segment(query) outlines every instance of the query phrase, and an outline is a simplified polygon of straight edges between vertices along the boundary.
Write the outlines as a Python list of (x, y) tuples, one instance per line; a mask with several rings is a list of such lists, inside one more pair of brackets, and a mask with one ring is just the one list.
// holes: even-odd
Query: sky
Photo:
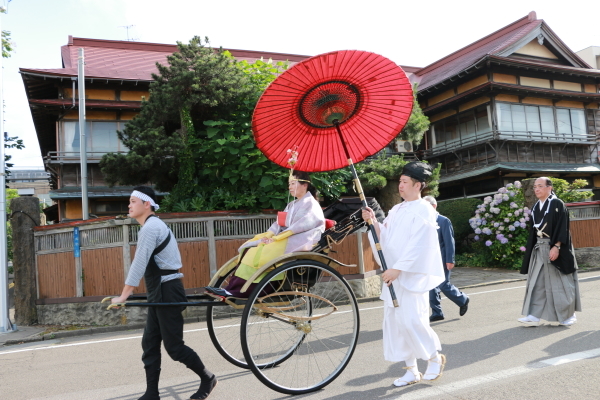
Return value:
[(43, 166), (42, 160), (19, 68), (61, 68), (60, 47), (67, 44), (68, 34), (75, 37), (173, 44), (178, 41), (187, 42), (194, 36), (208, 37), (213, 47), (219, 47), (307, 55), (315, 55), (335, 50), (356, 49), (378, 53), (401, 65), (423, 67), (535, 11), (574, 52), (592, 46), (600, 46), (600, 2), (596, 0), (582, 0), (568, 4), (554, 1), (504, 0), (499, 1), (463, 0), (456, 1), (352, 0), (252, 1), (246, 0), (23, 0), (0, 0), (8, 10), (8, 14), (0, 14), (0, 26), (10, 32), (15, 51), (10, 58), (2, 60), (3, 73), (2, 88), (4, 103), (4, 131), (25, 141), (25, 150), (8, 150), (16, 167)]

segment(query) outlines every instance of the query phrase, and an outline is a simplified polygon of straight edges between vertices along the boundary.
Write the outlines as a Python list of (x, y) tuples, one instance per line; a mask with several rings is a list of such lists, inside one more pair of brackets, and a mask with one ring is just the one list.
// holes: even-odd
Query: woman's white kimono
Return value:
[[(400, 275), (392, 282), (399, 305), (396, 309), (393, 305), (388, 285), (383, 284), (381, 298), (384, 302), (383, 336), (384, 358), (391, 362), (408, 361), (416, 358), (428, 360), (442, 348), (438, 336), (429, 325), (429, 291), (442, 283), (445, 279), (437, 232), (436, 211), (427, 201), (420, 199), (412, 201), (405, 201), (393, 207), (384, 221), (379, 224), (381, 232), (380, 242), (388, 269), (396, 269), (401, 271)], [(369, 235), (376, 261), (381, 265), (371, 235)]]

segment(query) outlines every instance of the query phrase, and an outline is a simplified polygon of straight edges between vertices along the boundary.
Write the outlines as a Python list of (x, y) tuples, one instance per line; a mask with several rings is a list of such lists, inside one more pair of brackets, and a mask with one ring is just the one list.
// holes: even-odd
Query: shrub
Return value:
[(524, 204), (524, 199), (520, 181), (517, 181), (513, 184), (509, 184), (505, 187), (501, 187), (493, 197), (489, 196), (485, 198), (483, 204), (478, 205), (474, 217), (468, 221), (476, 234), (475, 238), (476, 242), (472, 247), (477, 251), (487, 256), (481, 259), (485, 267), (500, 267), (512, 269), (519, 269), (521, 264), (528, 233), (526, 226), (531, 211)]
[(456, 249), (457, 253), (461, 253), (465, 251), (467, 246), (467, 238), (473, 231), (471, 228), (469, 220), (473, 214), (473, 210), (482, 203), (481, 200), (472, 198), (464, 198), (455, 200), (443, 201), (438, 204), (437, 210), (441, 215), (445, 216), (451, 220), (454, 230), (454, 236), (456, 244)]

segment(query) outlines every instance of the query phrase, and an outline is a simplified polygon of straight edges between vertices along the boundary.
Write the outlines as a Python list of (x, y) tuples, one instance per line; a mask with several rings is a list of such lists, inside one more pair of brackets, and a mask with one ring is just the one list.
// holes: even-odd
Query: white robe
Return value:
[[(388, 286), (383, 284), (381, 298), (384, 302), (383, 339), (385, 360), (394, 362), (407, 361), (417, 358), (428, 360), (441, 348), (439, 338), (429, 325), (429, 291), (442, 283), (445, 279), (437, 232), (436, 211), (427, 201), (420, 199), (409, 202), (405, 201), (393, 207), (384, 222), (379, 224), (381, 233), (380, 242), (388, 269), (395, 269), (403, 271), (392, 283), (400, 306), (394, 309)], [(371, 235), (369, 235), (376, 261), (381, 265)]]

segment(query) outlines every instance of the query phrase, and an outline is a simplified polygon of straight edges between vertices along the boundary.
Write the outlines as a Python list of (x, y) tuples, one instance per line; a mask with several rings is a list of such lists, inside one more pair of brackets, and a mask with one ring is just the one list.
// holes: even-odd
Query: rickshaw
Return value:
[(247, 298), (236, 298), (219, 295), (219, 289), (225, 288), (239, 263), (238, 255), (231, 259), (218, 269), (208, 285), (213, 290), (188, 295), (188, 303), (156, 303), (134, 302), (147, 299), (145, 295), (131, 295), (125, 306), (171, 306), (178, 305), (207, 307), (206, 319), (209, 335), (218, 352), (229, 362), (241, 368), (250, 369), (259, 380), (273, 390), (287, 394), (302, 394), (319, 390), (335, 380), (349, 363), (357, 344), (359, 332), (359, 313), (355, 294), (346, 280), (335, 268), (353, 266), (343, 264), (329, 255), (332, 245), (340, 243), (350, 234), (362, 228), (365, 224), (358, 209), (325, 231), (312, 251), (286, 254), (263, 265), (244, 285), (242, 292), (246, 291), (252, 282), (266, 272), (266, 276), (256, 285)]

